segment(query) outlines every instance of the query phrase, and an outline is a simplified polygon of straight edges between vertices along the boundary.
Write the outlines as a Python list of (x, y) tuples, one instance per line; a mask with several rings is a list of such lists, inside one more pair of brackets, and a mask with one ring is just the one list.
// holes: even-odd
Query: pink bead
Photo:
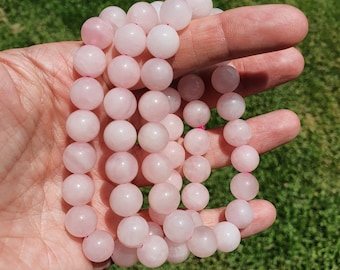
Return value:
[(84, 174), (72, 174), (65, 178), (62, 187), (62, 196), (65, 201), (69, 204), (73, 206), (84, 205), (91, 201), (95, 191), (94, 184), (92, 180), (88, 175)]
[(238, 199), (234, 200), (228, 204), (225, 210), (225, 214), (226, 220), (232, 223), (237, 227), (240, 229), (246, 228), (249, 224), (250, 225), (253, 219), (253, 210), (249, 203), (246, 201)]
[(199, 211), (203, 209), (208, 205), (209, 199), (209, 192), (207, 188), (203, 185), (199, 183), (189, 183), (183, 188), (181, 196), (182, 196), (182, 202), (186, 208), (192, 210)]
[(137, 84), (140, 78), (140, 67), (137, 61), (133, 58), (129, 56), (125, 55), (120, 55), (112, 59), (107, 68), (109, 78), (112, 84), (118, 87), (126, 88), (130, 88)]
[(194, 210), (189, 209), (185, 210), (191, 217), (194, 223), (195, 228), (196, 227), (204, 225), (201, 215), (196, 211)]
[(239, 245), (241, 241), (241, 235), (239, 229), (233, 224), (229, 222), (220, 222), (215, 225), (214, 230), (217, 240), (217, 248), (219, 251), (226, 252), (231, 252), (235, 250)]
[(137, 256), (140, 262), (140, 263), (149, 268), (153, 268), (161, 266), (166, 260), (168, 256), (168, 252), (169, 252), (167, 244), (163, 238), (157, 235), (151, 235), (146, 238), (143, 242), (142, 246), (140, 246), (137, 250)]
[(68, 210), (68, 211), (65, 216), (65, 226), (67, 231), (72, 235), (76, 237), (83, 237), (87, 236), (92, 233), (95, 229), (97, 224), (97, 218), (96, 214), (93, 209), (93, 208), (87, 205), (82, 205), (80, 206), (74, 206)]
[(162, 91), (168, 98), (170, 103), (170, 109), (169, 113), (173, 113), (178, 112), (176, 111), (180, 108), (181, 102), (181, 97), (177, 90), (171, 87), (169, 87)]
[(167, 238), (165, 238), (165, 240), (168, 246), (169, 250), (169, 252), (167, 260), (168, 262), (176, 264), (183, 262), (188, 258), (190, 254), (190, 250), (188, 248), (186, 243), (176, 243), (172, 241)]
[(161, 151), (161, 153), (165, 155), (171, 162), (172, 166), (174, 169), (177, 168), (182, 165), (185, 159), (185, 151), (182, 145), (174, 141), (169, 141), (167, 145)]
[(248, 201), (251, 200), (256, 197), (257, 194), (259, 190), (259, 184), (256, 178), (256, 177), (249, 173), (240, 173), (235, 175), (232, 179), (230, 183), (230, 188), (231, 192), (235, 198), (244, 200)]
[(114, 29), (110, 23), (98, 17), (93, 17), (88, 19), (84, 22), (84, 23), (81, 28), (81, 37), (83, 42), (88, 45), (93, 45), (100, 48), (100, 49), (104, 49), (111, 45), (112, 41), (113, 41)]
[(130, 7), (127, 13), (127, 18), (128, 22), (137, 24), (141, 26), (145, 32), (146, 33), (148, 33), (152, 27), (154, 27), (158, 22), (158, 15), (156, 11), (153, 6), (149, 3), (145, 2), (137, 2)]
[(147, 123), (143, 125), (140, 129), (138, 133), (138, 142), (141, 148), (150, 153), (153, 153), (158, 152), (165, 148), (168, 143), (169, 139), (169, 135), (167, 130), (161, 123), (153, 122), (147, 122)]
[(175, 186), (177, 189), (178, 190), (180, 191), (182, 187), (183, 183), (183, 181), (182, 176), (177, 172), (179, 171), (173, 170), (172, 174), (169, 177), (166, 181), (166, 182), (171, 184)]
[(160, 122), (167, 130), (169, 134), (169, 140), (173, 140), (173, 141), (178, 139), (182, 136), (184, 129), (184, 125), (182, 119), (178, 116), (174, 114), (167, 114)]
[(131, 248), (135, 248), (140, 247), (147, 237), (148, 237), (149, 231), (148, 223), (147, 222), (143, 217), (139, 216), (129, 216), (131, 217), (126, 217), (122, 219), (118, 225), (117, 230), (117, 236), (120, 242), (125, 246)]
[(67, 146), (63, 154), (63, 162), (66, 169), (72, 173), (84, 174), (90, 171), (94, 166), (96, 162), (97, 157), (96, 152), (92, 146), (88, 143), (74, 142)]
[(102, 103), (104, 95), (104, 91), (101, 85), (96, 79), (88, 77), (81, 77), (75, 81), (71, 87), (70, 92), (70, 98), (72, 102), (77, 108), (85, 110), (92, 110), (98, 107)]
[(179, 243), (183, 243), (190, 239), (194, 231), (194, 223), (191, 217), (186, 211), (182, 210), (175, 210), (169, 215), (165, 218), (163, 225), (164, 234), (165, 234), (167, 238), (174, 242)]
[(105, 8), (100, 12), (99, 17), (111, 23), (111, 25), (115, 28), (120, 27), (127, 23), (126, 13), (125, 12), (122, 8), (115, 6), (109, 6)]
[(160, 21), (165, 24), (167, 24), (174, 28), (176, 31), (181, 30), (188, 26), (191, 20), (192, 16), (192, 11), (191, 9), (185, 0), (166, 0), (162, 5), (160, 9)]
[(83, 252), (86, 257), (91, 261), (97, 263), (103, 262), (109, 259), (113, 253), (115, 245), (114, 246), (114, 241), (111, 235), (107, 232), (103, 230), (96, 230), (83, 240), (82, 247)]
[(149, 229), (149, 235), (157, 235), (161, 237), (164, 237), (164, 233), (162, 227), (158, 224), (152, 221), (150, 221), (149, 223), (148, 221)]
[(184, 108), (183, 113), (184, 122), (185, 121), (189, 126), (194, 127), (198, 127), (205, 126), (208, 122), (210, 119), (210, 109), (207, 104), (199, 100), (189, 102)]
[(108, 124), (105, 128), (103, 135), (104, 141), (107, 147), (114, 151), (119, 152), (124, 152), (129, 150), (135, 145), (137, 138), (137, 132), (133, 125), (129, 122), (125, 120), (114, 120)]
[(220, 93), (224, 94), (225, 93), (234, 91), (236, 89), (240, 82), (240, 76), (238, 72), (233, 66), (227, 65), (222, 65), (218, 67), (217, 67), (212, 74), (211, 79), (212, 85), (214, 89)]
[(191, 239), (189, 240), (188, 241), (188, 247), (191, 252), (196, 256), (201, 258), (205, 258), (210, 256), (214, 254), (217, 249), (217, 240), (214, 232), (212, 228), (205, 226), (200, 226), (195, 228), (194, 232)]
[(162, 92), (158, 91), (146, 91), (140, 98), (138, 102), (138, 108), (139, 112), (143, 118), (147, 121), (158, 122), (160, 121), (166, 117), (170, 110), (170, 106), (168, 98)]
[(158, 20), (159, 18), (160, 9), (163, 3), (163, 1), (154, 1), (152, 2), (151, 3), (151, 4), (155, 9), (158, 15)]
[(195, 183), (200, 183), (208, 179), (211, 173), (211, 167), (209, 162), (205, 157), (196, 155), (195, 156), (191, 156), (184, 161), (183, 166), (183, 173), (184, 175), (190, 182)]
[(148, 155), (147, 155), (144, 159), (141, 166), (141, 170), (143, 175), (149, 182), (154, 183), (160, 183), (164, 182), (168, 179), (171, 174), (173, 169), (172, 166), (171, 162), (165, 155), (158, 153), (153, 153)]
[(141, 79), (143, 83), (147, 88), (151, 90), (160, 91), (164, 90), (169, 87), (173, 79), (173, 70), (171, 66), (166, 60), (158, 58), (152, 58), (147, 61), (144, 64), (141, 69)]
[(192, 9), (192, 19), (195, 19), (205, 17), (209, 15), (210, 14), (213, 7), (213, 1), (211, 0), (186, 0), (186, 1), (191, 9)]
[(88, 142), (94, 139), (98, 135), (100, 128), (100, 123), (98, 118), (93, 112), (86, 110), (76, 110), (69, 115), (66, 121), (66, 131), (69, 136), (75, 141), (80, 142)]
[(179, 47), (179, 37), (177, 32), (171, 27), (167, 25), (163, 24), (159, 25), (153, 27), (147, 35), (146, 44), (148, 50), (153, 56), (157, 58), (166, 59), (170, 58), (175, 55)]
[(144, 31), (140, 26), (133, 23), (129, 23), (117, 29), (116, 34), (115, 32), (114, 43), (115, 47), (120, 54), (123, 54), (128, 55), (132, 57), (135, 57), (139, 55), (145, 50), (146, 46), (146, 35)]
[(203, 95), (205, 90), (205, 86), (204, 82), (201, 77), (195, 74), (189, 74), (184, 76), (179, 80), (177, 88), (183, 100), (187, 101), (191, 101), (200, 99)]
[(111, 257), (113, 262), (118, 266), (123, 267), (130, 267), (137, 263), (138, 261), (137, 253), (137, 249), (135, 248), (129, 248), (123, 245), (119, 240), (120, 239), (115, 239), (115, 244), (114, 251)]
[(199, 128), (196, 128), (192, 129), (185, 135), (183, 144), (185, 148), (190, 154), (195, 155), (203, 155), (207, 153), (210, 148), (210, 138), (208, 134), (205, 130)]
[(219, 115), (224, 119), (229, 121), (234, 120), (240, 118), (243, 114), (245, 110), (245, 102), (243, 98), (243, 97), (236, 93), (232, 92), (224, 94), (220, 97), (217, 103), (216, 108)]
[(149, 204), (152, 209), (158, 213), (163, 214), (169, 214), (175, 210), (176, 210), (179, 205), (180, 201), (180, 194), (176, 187), (171, 184), (167, 183), (162, 183), (158, 184), (155, 184), (151, 189), (149, 193), (148, 198)]
[(104, 71), (106, 67), (106, 58), (104, 52), (99, 48), (95, 46), (91, 45), (82, 46), (75, 52), (73, 65), (76, 71), (82, 76), (87, 77), (91, 77), (95, 78), (101, 75)]
[(143, 196), (139, 188), (133, 184), (129, 183), (121, 184), (115, 187), (111, 193), (109, 200), (110, 206), (114, 213), (120, 216), (125, 217), (131, 216), (137, 214), (141, 208), (143, 203)]
[(241, 119), (234, 119), (236, 120), (229, 121), (225, 126), (223, 130), (223, 136), (227, 143), (231, 145), (236, 147), (239, 146), (246, 144), (250, 141), (251, 135), (251, 129), (248, 123), (245, 121)]
[(107, 160), (105, 166), (105, 171), (108, 178), (113, 182), (117, 184), (122, 184), (131, 182), (137, 175), (138, 171), (138, 163), (135, 157), (131, 154), (127, 152), (119, 152), (112, 154)]
[(234, 149), (232, 153), (231, 154), (231, 163), (234, 168), (240, 172), (250, 172), (254, 171), (257, 167), (259, 163), (260, 158), (258, 153), (256, 149), (251, 146), (247, 145), (243, 145)]
[(137, 108), (137, 102), (135, 97), (130, 90), (123, 88), (115, 88), (111, 90), (105, 95), (105, 96), (103, 104), (104, 104), (104, 109), (107, 114), (113, 119), (122, 120), (130, 118), (135, 112)]

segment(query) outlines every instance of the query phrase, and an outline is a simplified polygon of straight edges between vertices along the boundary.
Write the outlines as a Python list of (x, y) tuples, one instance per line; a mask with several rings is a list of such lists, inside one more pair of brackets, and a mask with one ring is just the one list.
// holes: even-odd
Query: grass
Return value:
[[(302, 125), (301, 133), (294, 141), (262, 156), (260, 166), (256, 172), (261, 184), (259, 198), (267, 199), (275, 204), (278, 215), (275, 224), (268, 230), (256, 236), (243, 240), (238, 250), (229, 254), (217, 253), (212, 257), (205, 259), (190, 257), (186, 263), (174, 266), (166, 264), (159, 269), (325, 269), (340, 269), (340, 209), (340, 145), (339, 141), (340, 131), (340, 93), (339, 89), (340, 57), (339, 50), (340, 34), (340, 2), (336, 0), (292, 0), (278, 1), (242, 0), (216, 1), (215, 5), (224, 9), (246, 5), (268, 3), (286, 3), (298, 7), (307, 15), (310, 25), (309, 34), (302, 44), (297, 47), (304, 53), (306, 63), (304, 73), (295, 81), (258, 95), (247, 98), (247, 117), (253, 116), (277, 109), (286, 108), (293, 110), (299, 115)], [(46, 42), (79, 39), (79, 29), (84, 20), (97, 14), (103, 8), (109, 5), (119, 5), (125, 9), (134, 2), (130, 0), (102, 1), (68, 0), (63, 4), (57, 0), (46, 1), (42, 0), (1, 0), (0, 5), (0, 49), (27, 46)], [(212, 180), (207, 183), (212, 195), (211, 207), (225, 204), (229, 197), (225, 198), (225, 193), (229, 193), (227, 180), (234, 172), (229, 168), (213, 172)], [(132, 269), (144, 269), (139, 264)], [(111, 269), (119, 269), (113, 265)]]

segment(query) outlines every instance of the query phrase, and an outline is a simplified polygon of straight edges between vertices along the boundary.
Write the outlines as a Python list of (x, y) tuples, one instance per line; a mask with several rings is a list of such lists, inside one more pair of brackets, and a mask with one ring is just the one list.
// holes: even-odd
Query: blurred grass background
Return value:
[[(281, 108), (291, 109), (299, 115), (302, 125), (301, 133), (294, 141), (262, 156), (260, 166), (254, 173), (260, 181), (260, 192), (258, 197), (271, 201), (277, 207), (277, 219), (273, 226), (265, 232), (244, 240), (237, 250), (229, 254), (217, 253), (210, 258), (202, 259), (191, 257), (181, 265), (164, 265), (159, 269), (319, 269), (340, 269), (340, 153), (340, 107), (339, 75), (340, 69), (340, 0), (284, 0), (280, 1), (240, 0), (214, 0), (214, 6), (224, 9), (228, 9), (239, 6), (269, 3), (286, 3), (300, 8), (308, 17), (310, 28), (308, 36), (298, 47), (306, 58), (305, 70), (297, 80), (278, 87), (273, 91), (269, 91), (247, 98), (247, 118)], [(129, 0), (94, 1), (84, 0), (0, 0), (0, 50), (17, 47), (23, 47), (41, 43), (68, 40), (79, 40), (79, 30), (83, 22), (88, 18), (97, 15), (105, 6), (118, 5), (126, 10), (135, 1)], [(209, 207), (224, 205), (231, 199), (228, 180), (235, 173), (230, 167), (212, 173), (213, 180), (206, 182), (212, 197)], [(144, 269), (139, 264), (132, 269)], [(111, 269), (119, 269), (113, 265)]]

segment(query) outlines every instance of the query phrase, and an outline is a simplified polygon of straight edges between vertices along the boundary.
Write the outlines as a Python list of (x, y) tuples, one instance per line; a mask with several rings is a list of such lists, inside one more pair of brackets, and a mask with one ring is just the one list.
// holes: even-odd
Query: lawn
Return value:
[[(214, 0), (215, 6), (224, 9), (247, 5), (267, 3), (286, 3), (298, 7), (307, 15), (310, 25), (310, 30), (306, 39), (298, 47), (305, 57), (305, 69), (302, 75), (296, 80), (261, 94), (247, 98), (247, 118), (277, 109), (285, 108), (295, 111), (301, 119), (302, 127), (300, 135), (292, 142), (263, 155), (259, 167), (255, 173), (260, 182), (260, 192), (258, 197), (266, 199), (274, 203), (277, 209), (277, 219), (273, 226), (265, 232), (244, 240), (237, 250), (229, 254), (217, 253), (210, 258), (202, 259), (190, 257), (186, 263), (174, 266), (167, 264), (159, 269), (318, 269), (340, 269), (340, 145), (339, 141), (340, 131), (340, 82), (339, 78), (340, 68), (340, 0), (288, 0), (282, 1), (238, 0)], [(119, 5), (126, 10), (134, 1), (128, 0), (95, 1), (81, 0), (67, 0), (63, 1), (53, 0), (0, 0), (0, 51), (8, 48), (27, 46), (47, 42), (79, 39), (79, 30), (83, 21), (89, 17), (97, 15), (100, 10), (109, 5)], [(230, 193), (226, 181), (233, 173), (230, 167), (213, 173), (207, 184), (212, 196), (210, 207), (218, 206), (226, 203), (225, 193)], [(132, 269), (144, 269), (139, 264)], [(112, 265), (111, 269), (119, 269)]]

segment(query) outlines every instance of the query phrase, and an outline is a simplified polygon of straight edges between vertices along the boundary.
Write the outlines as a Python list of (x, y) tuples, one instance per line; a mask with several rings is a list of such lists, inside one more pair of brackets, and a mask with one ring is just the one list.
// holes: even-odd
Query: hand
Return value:
[[(64, 215), (68, 208), (61, 198), (61, 187), (63, 180), (68, 174), (62, 163), (62, 152), (70, 141), (65, 134), (65, 120), (72, 110), (68, 94), (70, 87), (77, 76), (73, 69), (72, 61), (74, 52), (81, 46), (81, 42), (62, 42), (35, 46), (23, 49), (8, 50), (0, 53), (0, 174), (0, 269), (91, 269), (93, 265), (84, 258), (81, 249), (81, 240), (70, 237), (64, 227)], [(308, 28), (305, 16), (295, 8), (282, 5), (271, 5), (267, 6), (247, 7), (227, 11), (217, 16), (194, 21), (181, 35), (181, 46), (172, 63), (176, 76), (230, 59), (241, 73), (241, 83), (238, 92), (244, 96), (255, 94), (296, 78), (302, 72), (304, 61), (300, 53), (292, 47), (304, 38)], [(254, 133), (251, 143), (260, 153), (268, 151), (293, 139), (299, 132), (300, 124), (296, 114), (287, 110), (280, 110), (253, 118), (248, 120)], [(101, 163), (91, 173), (95, 182), (97, 193), (91, 202), (98, 213), (99, 227), (109, 230), (108, 223), (113, 218), (108, 207), (108, 195), (113, 186), (107, 181)], [(252, 224), (241, 233), (245, 237), (267, 229), (275, 220), (275, 208), (268, 202), (254, 199), (251, 203), (255, 212), (255, 218)], [(212, 148), (207, 156), (213, 168), (224, 166), (229, 162), (231, 148), (225, 143), (221, 143), (221, 128), (210, 130), (212, 141)], [(212, 225), (218, 221), (222, 209), (201, 211), (205, 224)], [(104, 148), (100, 139), (93, 143), (99, 152)], [(207, 100), (214, 101), (215, 97), (208, 90)], [(109, 121), (102, 112), (100, 115), (102, 122)], [(102, 79), (106, 91), (111, 86)]]

